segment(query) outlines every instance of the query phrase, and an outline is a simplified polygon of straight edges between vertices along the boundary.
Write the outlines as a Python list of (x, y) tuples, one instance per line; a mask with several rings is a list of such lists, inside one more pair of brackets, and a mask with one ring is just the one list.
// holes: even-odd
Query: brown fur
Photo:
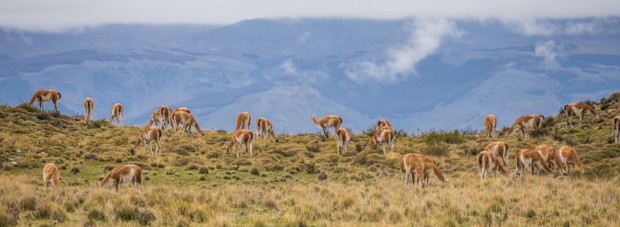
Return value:
[(567, 174), (570, 173), (570, 165), (572, 162), (573, 166), (573, 170), (574, 169), (576, 165), (577, 168), (582, 168), (583, 166), (578, 155), (577, 156), (577, 151), (572, 147), (568, 146), (564, 145), (566, 146), (561, 146), (559, 150), (558, 149), (560, 160), (561, 160)]
[(565, 173), (565, 169), (561, 160), (557, 149), (551, 145), (543, 144), (544, 145), (539, 145), (534, 148), (537, 152), (541, 154), (542, 158), (549, 164), (550, 168), (554, 162), (555, 163), (554, 167), (555, 166), (564, 173)]
[(351, 138), (351, 133), (345, 128), (339, 128), (339, 130), (335, 132), (335, 137), (337, 148), (337, 152), (340, 152), (343, 156), (347, 151), (347, 146)]
[(252, 131), (247, 129), (242, 129), (235, 131), (232, 135), (230, 140), (226, 145), (226, 153), (228, 154), (233, 145), (235, 145), (237, 149), (237, 157), (241, 156), (240, 155), (241, 150), (242, 146), (245, 146), (246, 152), (250, 154), (250, 158), (251, 157), (253, 156), (252, 151), (252, 147), (254, 136)]
[(600, 116), (598, 112), (591, 106), (586, 103), (582, 102), (575, 102), (577, 103), (572, 103), (564, 106), (564, 109), (566, 114), (567, 122), (567, 126), (573, 127), (572, 126), (572, 115), (576, 116), (580, 118), (580, 124), (583, 124), (583, 119), (586, 114), (590, 114), (594, 116), (595, 119), (600, 119)]
[(404, 155), (401, 159), (401, 172), (403, 175), (403, 182), (407, 185), (411, 176), (413, 184), (421, 184), (423, 188), (428, 185), (428, 183), (430, 171), (433, 171), (435, 175), (440, 181), (445, 182), (445, 178), (443, 176), (441, 171), (436, 165), (429, 157), (413, 153)]
[(375, 133), (372, 137), (369, 143), (368, 147), (375, 150), (377, 145), (382, 144), (382, 149), (384, 154), (386, 154), (385, 146), (387, 143), (388, 149), (389, 147), (390, 152), (393, 152), (393, 147), (395, 139), (395, 134), (393, 130), (388, 127), (384, 127), (379, 130), (375, 131)]
[(508, 168), (509, 160), (509, 147), (507, 143), (503, 142), (491, 142), (483, 149), (490, 151), (496, 156), (503, 160), (504, 165), (507, 169)]
[(484, 119), (484, 123), (485, 133), (487, 137), (494, 137), (495, 132), (496, 130), (497, 120), (495, 116), (491, 114), (490, 114)]
[(418, 163), (415, 160), (415, 158), (419, 158), (428, 159), (430, 160), (430, 158), (421, 154), (415, 153), (409, 153), (402, 156), (399, 165), (400, 163), (400, 171), (402, 175), (402, 180), (405, 185), (409, 184), (410, 183), (419, 184), (420, 182), (418, 178), (416, 178), (417, 176), (416, 168)]
[(388, 127), (393, 129), (392, 125), (391, 124), (388, 120), (382, 119), (380, 120), (378, 120), (375, 126), (375, 130), (378, 130), (384, 127)]
[(172, 113), (173, 115), (176, 112), (181, 111), (186, 112), (191, 114), (191, 110), (189, 108), (185, 107), (178, 107), (177, 109), (176, 107)]
[(613, 133), (614, 143), (618, 143), (620, 140), (620, 115), (614, 117), (611, 122), (612, 122), (612, 129)]
[(47, 188), (53, 188), (60, 187), (60, 181), (59, 183), (60, 177), (60, 172), (56, 165), (52, 163), (49, 163), (44, 166), (43, 171), (43, 181)]
[(179, 124), (183, 124), (183, 132), (191, 133), (191, 128), (192, 126), (196, 128), (196, 130), (200, 135), (204, 135), (197, 122), (193, 115), (191, 113), (184, 111), (175, 111), (172, 116), (173, 120), (173, 126), (176, 135), (178, 132)]
[(534, 173), (534, 168), (538, 167), (542, 167), (544, 171), (550, 174), (553, 172), (550, 168), (548, 164), (543, 158), (540, 153), (539, 153), (534, 149), (521, 149), (516, 153), (517, 166), (515, 172), (518, 175), (522, 175), (524, 169), (528, 166), (530, 166), (532, 171), (532, 176)]
[(117, 125), (122, 124), (123, 120), (123, 115), (124, 109), (121, 103), (115, 103), (112, 108), (110, 114), (110, 122), (114, 124), (113, 119), (116, 118), (116, 121)]
[(87, 97), (83, 102), (85, 114), (85, 120), (87, 124), (90, 120), (92, 120), (92, 117), (94, 109), (94, 100), (89, 97)]
[[(132, 155), (135, 154), (135, 150), (142, 142), (144, 145), (144, 153), (146, 152), (146, 148), (147, 142), (149, 145), (149, 151), (150, 149), (152, 155), (155, 154), (160, 154), (160, 150), (161, 148), (160, 144), (161, 138), (163, 134), (163, 130), (156, 126), (145, 126), (140, 132), (138, 136), (138, 140), (135, 143), (131, 145), (131, 151)], [(154, 141), (156, 145), (156, 149), (155, 153), (153, 153), (152, 146), (152, 142)]]
[(142, 181), (142, 171), (140, 167), (136, 165), (130, 164), (126, 164), (121, 166), (118, 166), (111, 170), (102, 181), (100, 184), (100, 187), (104, 187), (109, 184), (113, 184), (117, 193), (119, 188), (119, 184), (124, 183), (132, 183), (134, 189), (138, 185), (142, 191), (143, 190)]
[(524, 138), (526, 138), (525, 132), (527, 128), (537, 128), (541, 126), (543, 119), (544, 121), (544, 115), (531, 114), (529, 115), (522, 116), (516, 119), (507, 133), (507, 135), (511, 135), (513, 133), (514, 129), (519, 128), (519, 130)]
[(163, 106), (155, 110), (151, 116), (148, 124), (149, 126), (155, 124), (155, 126), (160, 126), (161, 129), (164, 130), (166, 129), (166, 126), (170, 126), (172, 129), (172, 112), (173, 112), (171, 108), (167, 106)]
[(243, 112), (239, 113), (236, 119), (236, 130), (243, 129), (250, 129), (251, 119), (251, 117), (249, 113), (247, 112)]
[(43, 103), (45, 102), (52, 101), (54, 108), (55, 111), (58, 112), (57, 103), (60, 99), (61, 97), (61, 93), (51, 89), (43, 89), (36, 91), (31, 98), (28, 104), (33, 105), (37, 100), (39, 103), (39, 108), (42, 112), (44, 110), (44, 106)]
[(491, 171), (494, 175), (497, 170), (498, 170), (504, 175), (508, 177), (510, 175), (500, 160), (493, 152), (487, 150), (483, 150), (485, 151), (480, 152), (477, 157), (478, 163), (479, 168), (481, 173), (480, 177), (481, 181), (486, 177), (488, 172)]
[(314, 124), (322, 128), (323, 131), (326, 138), (329, 136), (328, 133), (327, 128), (329, 128), (333, 127), (335, 129), (335, 133), (339, 129), (343, 121), (341, 117), (336, 115), (328, 115), (323, 117), (316, 121), (315, 114), (311, 114), (311, 120), (312, 120)]
[(273, 126), (271, 122), (268, 119), (264, 118), (258, 118), (256, 122), (257, 133), (259, 138), (261, 138), (261, 137), (265, 139), (268, 137), (274, 138), (275, 142), (279, 142), (279, 141), (276, 135), (273, 130)]

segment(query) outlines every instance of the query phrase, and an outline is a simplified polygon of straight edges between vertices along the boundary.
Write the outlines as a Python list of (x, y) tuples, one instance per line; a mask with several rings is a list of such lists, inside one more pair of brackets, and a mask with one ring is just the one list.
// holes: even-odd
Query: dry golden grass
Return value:
[(590, 180), (562, 177), (554, 179), (544, 176), (527, 176), (513, 180), (504, 177), (490, 178), (481, 183), (475, 173), (452, 174), (449, 183), (444, 184), (432, 179), (429, 188), (406, 187), (401, 184), (399, 176), (379, 177), (364, 181), (350, 180), (344, 175), (337, 180), (319, 182), (312, 180), (297, 183), (255, 184), (227, 183), (213, 187), (205, 186), (193, 186), (178, 188), (173, 185), (148, 185), (144, 191), (125, 188), (119, 193), (93, 186), (72, 186), (54, 190), (46, 189), (32, 176), (3, 175), (0, 181), (1, 225), (8, 224), (6, 220), (16, 217), (20, 224), (31, 225), (60, 223), (76, 225), (94, 222), (106, 225), (150, 224), (155, 225), (199, 224), (209, 226), (242, 225), (264, 226), (269, 225), (345, 225), (357, 226), (364, 225), (407, 226), (415, 224), (424, 226), (501, 225), (515, 226), (534, 225), (544, 225), (613, 226), (619, 222), (620, 191), (618, 178), (611, 180)]
[[(206, 131), (204, 135), (175, 135), (170, 131), (163, 132), (162, 155), (152, 156), (139, 148), (135, 157), (129, 154), (129, 143), (135, 141), (140, 127), (115, 127), (103, 120), (96, 120), (86, 126), (81, 118), (41, 112), (33, 108), (0, 106), (0, 160), (3, 171), (0, 175), (0, 226), (21, 225), (38, 225), (130, 226), (139, 224), (161, 226), (229, 226), (233, 225), (256, 226), (461, 226), (497, 225), (518, 226), (546, 225), (609, 226), (617, 225), (620, 205), (619, 173), (620, 169), (620, 144), (610, 144), (610, 127), (605, 120), (567, 130), (562, 115), (548, 118), (543, 129), (532, 133), (532, 137), (525, 140), (516, 136), (504, 136), (497, 139), (484, 138), (483, 133), (436, 132), (423, 135), (398, 137), (393, 153), (384, 156), (381, 151), (365, 149), (370, 132), (354, 135), (344, 156), (337, 154), (333, 135), (325, 141), (316, 134), (280, 135), (282, 143), (259, 139), (254, 144), (255, 157), (226, 155), (224, 145), (231, 135), (222, 131)], [(526, 175), (512, 180), (499, 175), (480, 182), (474, 156), (487, 144), (495, 139), (510, 143), (510, 172), (514, 170), (514, 151), (523, 148), (532, 148), (538, 144), (569, 145), (575, 146), (585, 165), (584, 169), (567, 176), (554, 177)], [(420, 152), (432, 156), (448, 181), (445, 185), (432, 176), (429, 188), (405, 187), (401, 181), (398, 164), (402, 154)], [(118, 194), (110, 189), (101, 189), (96, 185), (110, 169), (124, 163), (136, 163), (144, 168), (144, 191), (123, 187)], [(56, 163), (62, 172), (61, 188), (54, 190), (45, 188), (41, 179), (41, 167), (50, 162)], [(50, 157), (39, 157), (40, 152), (48, 153)]]

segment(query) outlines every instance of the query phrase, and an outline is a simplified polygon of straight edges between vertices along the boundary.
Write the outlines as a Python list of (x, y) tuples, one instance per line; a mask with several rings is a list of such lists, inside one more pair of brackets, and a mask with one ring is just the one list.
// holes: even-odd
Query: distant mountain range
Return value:
[[(83, 98), (92, 97), (95, 101), (95, 118), (107, 118), (112, 104), (118, 102), (124, 104), (126, 124), (145, 125), (152, 111), (162, 105), (190, 107), (204, 129), (233, 130), (237, 112), (249, 111), (254, 119), (266, 117), (271, 119), (277, 133), (314, 132), (318, 130), (310, 120), (310, 115), (339, 114), (345, 119), (343, 125), (357, 133), (369, 128), (380, 118), (390, 119), (397, 129), (413, 132), (435, 129), (481, 130), (484, 117), (491, 112), (498, 117), (499, 126), (510, 125), (518, 116), (533, 113), (548, 115), (555, 114), (566, 103), (587, 99), (598, 100), (620, 89), (620, 22), (618, 18), (591, 19), (544, 22), (559, 28), (550, 33), (532, 34), (521, 31), (511, 24), (497, 21), (456, 21), (437, 25), (448, 26), (446, 30), (434, 30), (436, 26), (425, 26), (416, 21), (387, 21), (331, 19), (281, 20), (251, 20), (225, 26), (173, 25), (110, 25), (85, 28), (63, 33), (44, 33), (2, 29), (0, 39), (0, 103), (13, 105), (28, 101), (33, 92), (41, 88), (52, 88), (61, 92), (60, 111), (67, 114), (83, 114)], [(573, 24), (582, 24), (592, 29), (571, 30)], [(416, 64), (408, 70), (407, 63)]]

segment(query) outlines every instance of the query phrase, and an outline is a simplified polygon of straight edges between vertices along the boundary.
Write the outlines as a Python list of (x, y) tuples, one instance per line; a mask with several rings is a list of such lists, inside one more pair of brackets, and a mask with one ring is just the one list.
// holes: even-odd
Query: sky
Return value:
[[(509, 1), (487, 0), (451, 1), (443, 0), (385, 0), (381, 1), (369, 0), (321, 0), (301, 1), (279, 0), (182, 0), (178, 1), (162, 0), (111, 0), (103, 1), (81, 0), (0, 0), (0, 26), (10, 28), (35, 31), (60, 32), (87, 26), (116, 23), (147, 24), (202, 24), (223, 25), (249, 19), (282, 18), (302, 19), (309, 18), (395, 19), (412, 18), (430, 18), (434, 20), (459, 20), (463, 19), (480, 20), (492, 19), (523, 24), (525, 30), (537, 30), (536, 24), (532, 25), (533, 21), (544, 19), (564, 19), (620, 16), (620, 0), (517, 0)], [(410, 70), (405, 67), (399, 70)], [(578, 30), (584, 28), (574, 27)], [(382, 70), (380, 65), (377, 70)]]

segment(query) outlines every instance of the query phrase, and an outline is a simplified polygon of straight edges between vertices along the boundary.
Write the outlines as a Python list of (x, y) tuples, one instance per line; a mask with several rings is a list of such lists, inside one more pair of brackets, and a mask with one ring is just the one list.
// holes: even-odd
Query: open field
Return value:
[[(225, 152), (224, 144), (231, 134), (221, 131), (205, 131), (205, 135), (177, 135), (165, 130), (162, 142), (162, 155), (155, 157), (139, 148), (136, 157), (129, 154), (129, 143), (136, 140), (140, 128), (132, 126), (115, 127), (103, 120), (97, 120), (86, 126), (81, 117), (42, 112), (27, 106), (0, 106), (0, 159), (3, 168), (0, 174), (0, 226), (21, 225), (89, 225), (112, 226), (149, 225), (182, 226), (193, 225), (216, 226), (246, 225), (253, 226), (407, 226), (411, 225), (438, 226), (506, 225), (511, 226), (549, 225), (556, 226), (613, 226), (620, 222), (620, 144), (612, 144), (609, 118), (619, 113), (601, 111), (601, 120), (595, 121), (586, 116), (586, 124), (567, 130), (564, 115), (547, 117), (541, 129), (531, 132), (527, 141), (516, 135), (497, 138), (510, 144), (510, 172), (515, 168), (514, 154), (518, 149), (531, 148), (539, 144), (570, 145), (576, 148), (586, 167), (567, 176), (552, 177), (527, 175), (513, 179), (499, 175), (480, 181), (475, 155), (494, 139), (485, 138), (483, 132), (431, 132), (415, 136), (399, 134), (394, 152), (385, 156), (381, 151), (365, 149), (371, 132), (356, 133), (348, 147), (349, 153), (344, 155), (337, 154), (333, 135), (325, 141), (315, 134), (279, 135), (282, 141), (277, 143), (256, 138), (253, 158), (245, 154), (238, 158)], [(434, 159), (448, 181), (442, 184), (432, 175), (429, 187), (405, 187), (401, 181), (398, 163), (402, 155), (411, 152), (423, 153)], [(119, 193), (96, 186), (110, 169), (123, 163), (136, 163), (144, 169), (144, 191), (122, 187)], [(41, 179), (42, 166), (49, 162), (58, 164), (62, 175), (62, 188), (55, 190), (46, 189)], [(601, 105), (605, 109), (618, 107), (618, 102), (603, 99)], [(50, 157), (40, 157), (39, 152), (46, 152)]]

